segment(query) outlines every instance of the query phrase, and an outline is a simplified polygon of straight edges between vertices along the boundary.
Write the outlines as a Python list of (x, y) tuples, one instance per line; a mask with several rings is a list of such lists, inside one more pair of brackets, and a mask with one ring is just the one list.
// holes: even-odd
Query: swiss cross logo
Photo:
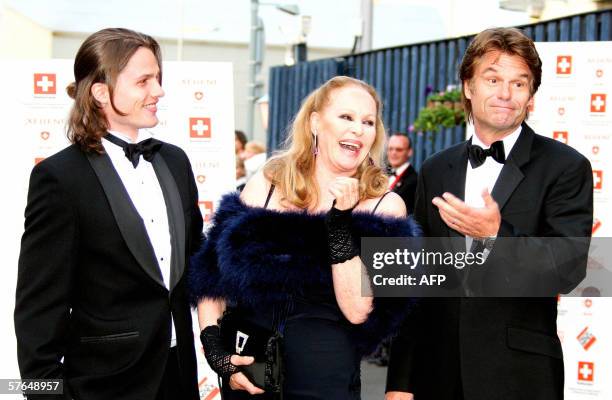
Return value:
[(205, 182), (206, 180), (206, 176), (202, 174), (198, 174), (196, 178), (197, 182), (201, 184)]
[(584, 300), (584, 304), (586, 308), (590, 308), (592, 305), (592, 299), (588, 298)]
[(604, 73), (605, 72), (601, 69), (597, 69), (596, 72), (596, 77), (599, 78), (603, 77)]
[(577, 337), (577, 339), (581, 346), (586, 350), (587, 350), (595, 343), (596, 339), (596, 338), (589, 330), (588, 326), (581, 331)]
[(56, 74), (52, 73), (34, 73), (34, 95), (56, 95)]
[(593, 188), (596, 190), (601, 190), (603, 185), (603, 170), (593, 170)]
[(602, 113), (606, 112), (606, 94), (591, 94), (590, 107), (590, 111), (593, 113)]
[(593, 225), (592, 228), (592, 235), (596, 233), (599, 228), (600, 228), (602, 224), (600, 220), (598, 219), (594, 219)]
[(568, 144), (568, 132), (566, 131), (554, 131), (553, 134), (553, 139), (554, 139), (561, 142), (565, 144)]
[(558, 113), (561, 117), (562, 116), (565, 114), (565, 108), (563, 107), (559, 107), (558, 109)]
[(572, 56), (568, 55), (560, 55), (562, 56), (557, 56), (556, 73), (559, 75), (570, 75), (572, 72)]
[(596, 155), (599, 153), (600, 149), (601, 148), (597, 145), (593, 145), (592, 148), (592, 152), (595, 156)]
[(41, 139), (44, 140), (48, 140), (50, 136), (50, 133), (47, 131), (42, 131), (40, 134)]
[(578, 381), (581, 382), (593, 382), (594, 380), (594, 363), (592, 362), (587, 362), (579, 361), (578, 364)]
[(189, 124), (190, 138), (195, 139), (211, 139), (211, 119), (202, 117), (190, 117), (189, 120)]
[(213, 201), (202, 200), (198, 202), (198, 203), (202, 215), (205, 222), (209, 223), (213, 214)]
[(202, 91), (198, 91), (194, 92), (194, 97), (197, 101), (201, 101), (203, 99), (204, 95)]

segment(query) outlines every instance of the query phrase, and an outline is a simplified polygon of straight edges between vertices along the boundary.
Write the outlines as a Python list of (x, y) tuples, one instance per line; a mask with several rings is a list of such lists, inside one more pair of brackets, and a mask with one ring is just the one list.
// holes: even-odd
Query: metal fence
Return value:
[[(425, 106), (427, 86), (436, 91), (444, 90), (450, 85), (458, 85), (457, 69), (466, 48), (473, 36), (457, 38), (383, 49), (331, 59), (303, 62), (291, 67), (281, 66), (271, 68), (269, 94), (270, 102), (267, 146), (270, 152), (281, 147), (286, 137), (287, 129), (303, 98), (311, 91), (333, 76), (340, 75), (349, 75), (370, 83), (377, 89), (383, 101), (383, 114), (385, 126), (388, 132), (408, 132), (420, 109)], [(536, 42), (577, 41), (603, 41), (612, 40), (612, 10), (605, 10), (519, 27)], [(422, 133), (410, 132), (414, 150), (412, 162), (417, 169), (428, 156), (462, 140), (465, 134), (463, 126), (443, 130), (436, 134), (429, 132)]]

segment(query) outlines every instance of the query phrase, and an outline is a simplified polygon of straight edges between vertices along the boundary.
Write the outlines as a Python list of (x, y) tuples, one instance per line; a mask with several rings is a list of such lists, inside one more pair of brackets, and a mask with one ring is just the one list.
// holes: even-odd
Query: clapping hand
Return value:
[(481, 194), (484, 201), (484, 207), (478, 208), (469, 206), (463, 201), (450, 193), (446, 192), (440, 197), (435, 197), (431, 202), (438, 207), (442, 220), (452, 229), (464, 235), (476, 238), (492, 237), (497, 235), (501, 222), (501, 215), (498, 205), (487, 190), (485, 188)]

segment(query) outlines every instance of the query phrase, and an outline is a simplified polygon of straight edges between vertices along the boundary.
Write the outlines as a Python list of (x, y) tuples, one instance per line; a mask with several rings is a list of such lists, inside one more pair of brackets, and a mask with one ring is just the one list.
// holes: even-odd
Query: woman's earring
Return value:
[(372, 157), (371, 158), (370, 154), (368, 154), (368, 160), (369, 166), (373, 166), (374, 165), (374, 161)]
[(318, 153), (318, 144), (317, 135), (318, 137), (316, 130), (312, 132), (314, 138), (313, 143), (313, 148), (312, 153), (315, 157)]

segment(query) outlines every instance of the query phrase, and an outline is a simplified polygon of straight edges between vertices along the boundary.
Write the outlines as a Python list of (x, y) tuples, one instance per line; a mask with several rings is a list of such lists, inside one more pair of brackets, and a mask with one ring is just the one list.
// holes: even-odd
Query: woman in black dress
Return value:
[(234, 399), (270, 397), (252, 384), (239, 368), (253, 359), (235, 354), (234, 349), (222, 348), (217, 323), (227, 306), (252, 322), (271, 329), (279, 309), (287, 310), (282, 323), (284, 375), (283, 399), (360, 399), (360, 358), (396, 329), (407, 312), (408, 302), (384, 300), (362, 294), (362, 279), (365, 273), (359, 254), (359, 238), (371, 236), (415, 236), (420, 230), (406, 215), (405, 205), (397, 194), (386, 192), (388, 179), (379, 167), (385, 136), (381, 115), (381, 103), (375, 90), (364, 82), (348, 77), (334, 77), (306, 98), (294, 121), (287, 150), (269, 161), (248, 183), (242, 193), (225, 196), (220, 203), (205, 245), (192, 261), (191, 278), (193, 300), (197, 305), (205, 354), (214, 371), (222, 376), (224, 398)]

